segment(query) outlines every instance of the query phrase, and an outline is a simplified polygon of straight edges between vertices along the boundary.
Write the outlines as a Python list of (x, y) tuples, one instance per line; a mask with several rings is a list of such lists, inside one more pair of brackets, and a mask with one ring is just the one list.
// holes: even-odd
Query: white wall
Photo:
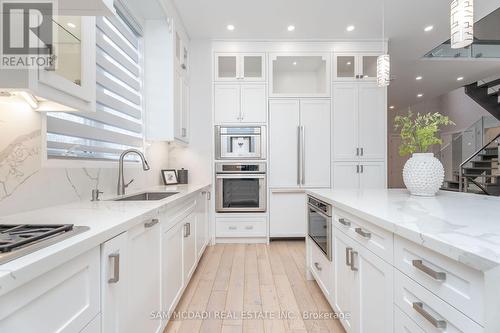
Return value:
[(190, 144), (187, 146), (175, 143), (169, 144), (169, 167), (177, 169), (184, 168), (189, 170), (189, 183), (211, 182), (212, 178), (212, 147), (213, 137), (212, 114), (212, 45), (211, 41), (205, 40), (192, 40), (190, 43), (190, 76), (189, 80), (190, 84)]
[[(42, 149), (43, 145), (41, 124), (42, 114), (31, 110), (26, 104), (0, 103), (0, 216), (80, 200), (90, 200), (92, 190), (96, 185), (108, 196), (116, 195), (117, 177), (117, 162), (107, 163), (105, 168), (82, 168), (79, 162), (72, 162), (70, 166), (64, 167), (42, 167)], [(151, 171), (145, 172), (138, 165), (127, 167), (125, 171), (126, 179), (136, 178), (128, 191), (162, 183), (160, 171), (168, 166), (168, 149), (166, 143), (156, 143), (147, 148), (146, 155), (151, 167)]]
[[(490, 114), (464, 93), (464, 88), (459, 88), (448, 93), (432, 99), (421, 102), (410, 107), (413, 113), (421, 112), (420, 113), (438, 112), (449, 117), (452, 121), (456, 123), (456, 126), (446, 126), (442, 128), (441, 135), (445, 145), (449, 140), (450, 134), (467, 128), (483, 116), (491, 116)], [(394, 117), (397, 115), (406, 114), (409, 109), (401, 109), (394, 111), (389, 110), (388, 139), (389, 154), (388, 159), (388, 179), (389, 187), (394, 188), (404, 187), (402, 176), (402, 168), (408, 157), (400, 157), (398, 153), (399, 137), (398, 132), (394, 130)]]

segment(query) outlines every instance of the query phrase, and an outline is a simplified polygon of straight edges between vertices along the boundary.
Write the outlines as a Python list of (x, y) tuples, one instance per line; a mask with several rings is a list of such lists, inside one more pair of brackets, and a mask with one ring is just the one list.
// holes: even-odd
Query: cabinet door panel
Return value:
[(197, 200), (197, 209), (196, 232), (196, 249), (197, 255), (199, 258), (202, 254), (206, 244), (207, 244), (208, 240), (208, 202), (207, 200), (208, 192), (201, 192), (199, 195), (199, 200)]
[(173, 83), (174, 87), (173, 92), (174, 90), (174, 137), (178, 139), (182, 139), (181, 127), (182, 129), (182, 97), (183, 83), (182, 79), (181, 74), (177, 68), (174, 72), (174, 81)]
[(189, 120), (190, 122), (189, 115), (190, 117), (189, 108), (189, 86), (187, 80), (183, 77), (181, 78), (182, 90), (181, 110), (180, 133), (181, 137), (180, 140), (187, 143), (189, 142)]
[(241, 65), (242, 69), (241, 70), (241, 78), (245, 81), (261, 81), (265, 80), (265, 54), (245, 54), (240, 56)]
[(359, 147), (362, 148), (361, 155), (361, 159), (385, 159), (386, 145), (387, 141), (386, 124), (386, 114), (385, 99), (386, 89), (378, 87), (374, 84), (360, 84), (359, 89)]
[(168, 230), (162, 231), (162, 237), (161, 241), (162, 253), (164, 256), (162, 259), (162, 291), (163, 297), (162, 302), (163, 310), (171, 313), (180, 297), (183, 286), (183, 265), (182, 261), (183, 241), (183, 223), (179, 223)]
[(251, 123), (265, 123), (267, 110), (266, 87), (265, 85), (241, 85), (241, 118), (242, 122)]
[(358, 91), (357, 84), (336, 84), (333, 88), (333, 148), (334, 160), (354, 160), (358, 158), (357, 154), (358, 142), (358, 115), (357, 111), (358, 105)]
[(196, 228), (196, 222), (197, 216), (193, 213), (186, 217), (186, 219), (182, 223), (186, 229), (185, 231), (184, 229), (183, 249), (184, 280), (187, 285), (189, 279), (195, 268), (197, 254), (196, 251), (196, 244), (195, 240)]
[(367, 249), (359, 245), (353, 250), (357, 252), (353, 256), (353, 265), (358, 269), (355, 273), (355, 298), (358, 305), (353, 313), (355, 314), (356, 332), (364, 333), (381, 332), (391, 332), (393, 328), (393, 285), (394, 281), (393, 272), (393, 267)]
[(333, 162), (333, 189), (354, 189), (359, 188), (360, 184), (360, 177), (358, 172), (359, 166), (357, 162)]
[(214, 90), (214, 98), (215, 120), (215, 124), (226, 123), (235, 123), (240, 121), (240, 85), (221, 85), (215, 85)]
[(215, 79), (218, 81), (236, 80), (239, 75), (239, 68), (238, 60), (239, 56), (236, 54), (216, 54), (215, 59)]
[[(101, 282), (102, 326), (103, 332), (116, 333), (126, 332), (127, 318), (128, 291), (127, 278), (127, 233), (123, 233), (101, 245)], [(110, 280), (119, 277), (118, 281)]]
[(386, 188), (386, 179), (385, 162), (361, 162), (360, 184), (360, 188), (366, 189), (375, 188)]
[(149, 333), (158, 332), (161, 328), (161, 320), (151, 320), (150, 315), (151, 311), (155, 311), (161, 308), (160, 275), (160, 235), (159, 224), (156, 224), (151, 227), (147, 227), (146, 222), (135, 227), (128, 232), (129, 236), (128, 254), (130, 259), (128, 266), (129, 280), (130, 285), (129, 292), (130, 301), (129, 304), (129, 314), (128, 329), (132, 332), (145, 332)]
[(331, 139), (330, 135), (331, 111), (330, 102), (325, 100), (301, 100), (300, 105), (300, 113), (301, 123), (304, 133), (304, 138), (303, 147), (304, 151), (303, 158), (304, 169), (303, 173), (302, 186), (311, 187), (330, 187), (330, 177), (331, 173), (330, 166), (331, 159), (330, 153), (331, 149), (330, 145)]
[(271, 190), (270, 201), (270, 237), (305, 237), (307, 226), (305, 192), (292, 192), (275, 191)]
[(270, 104), (269, 120), (270, 132), (269, 139), (270, 137), (270, 152), (269, 181), (270, 187), (296, 187), (299, 185), (298, 176), (298, 164), (299, 160), (298, 151), (298, 147), (300, 116), (300, 111), (299, 100), (272, 100)]
[(356, 314), (354, 312), (356, 304), (354, 296), (354, 273), (346, 263), (347, 248), (353, 248), (352, 241), (348, 237), (338, 230), (334, 230), (334, 277), (333, 300), (334, 309), (337, 314), (350, 314), (350, 316), (341, 317), (341, 321), (347, 333), (354, 332), (355, 327), (353, 327)]
[(357, 71), (357, 57), (354, 55), (337, 55), (334, 59), (334, 80), (341, 81), (351, 80), (352, 81), (356, 80)]

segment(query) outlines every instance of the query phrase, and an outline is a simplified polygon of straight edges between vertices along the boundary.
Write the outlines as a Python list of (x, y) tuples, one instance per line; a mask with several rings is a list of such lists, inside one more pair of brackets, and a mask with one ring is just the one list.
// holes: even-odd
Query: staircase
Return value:
[(491, 114), (496, 118), (500, 120), (500, 77), (496, 76), (497, 77), (491, 77), (466, 86), (465, 87), (465, 93), (477, 103)]
[(472, 156), (461, 164), (459, 175), (454, 175), (454, 179), (445, 181), (443, 188), (444, 190), (465, 192), (490, 195), (500, 196), (500, 180), (499, 157), (499, 133), (490, 143), (486, 145)]

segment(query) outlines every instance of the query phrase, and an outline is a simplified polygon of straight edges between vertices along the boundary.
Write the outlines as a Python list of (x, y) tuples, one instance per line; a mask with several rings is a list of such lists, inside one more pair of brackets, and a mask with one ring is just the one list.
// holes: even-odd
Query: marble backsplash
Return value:
[[(111, 162), (101, 168), (87, 168), (79, 166), (77, 162), (65, 163), (64, 167), (50, 166), (42, 166), (43, 141), (42, 128), (42, 114), (32, 110), (24, 104), (0, 103), (0, 216), (8, 215), (29, 210), (66, 203), (78, 200), (90, 200), (91, 190), (97, 187), (104, 192), (104, 196), (111, 196), (116, 194), (116, 190), (118, 175), (117, 163)], [(127, 190), (131, 191), (141, 188), (162, 183), (160, 170), (168, 167), (168, 145), (164, 143), (155, 143), (146, 148), (146, 156), (152, 169), (146, 172), (139, 166), (127, 167), (125, 171), (126, 182), (134, 177), (134, 181)]]

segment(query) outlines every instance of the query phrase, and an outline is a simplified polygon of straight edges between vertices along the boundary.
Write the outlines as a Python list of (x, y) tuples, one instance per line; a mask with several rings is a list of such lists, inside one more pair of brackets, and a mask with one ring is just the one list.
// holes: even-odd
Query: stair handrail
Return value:
[(463, 169), (464, 165), (471, 161), (474, 158), (491, 144), (495, 141), (500, 137), (500, 133), (499, 133), (491, 140), (490, 141), (475, 152), (468, 158), (460, 164), (459, 173), (459, 191), (462, 192), (463, 186)]

